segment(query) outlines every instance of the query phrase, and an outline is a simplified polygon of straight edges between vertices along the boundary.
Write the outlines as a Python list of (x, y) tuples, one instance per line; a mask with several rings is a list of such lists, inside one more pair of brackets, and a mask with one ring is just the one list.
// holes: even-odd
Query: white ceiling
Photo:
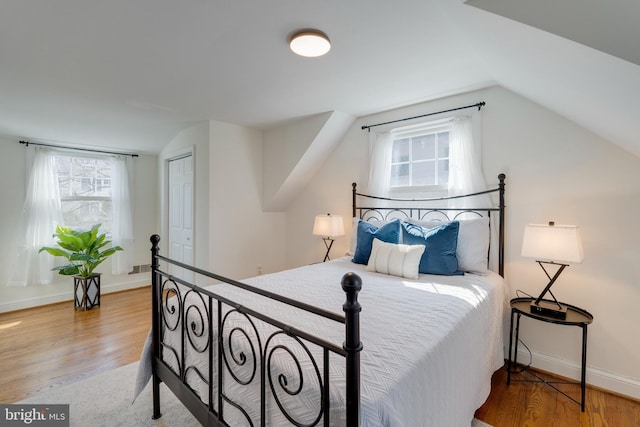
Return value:
[[(198, 120), (212, 119), (264, 129), (295, 118), (334, 110), (357, 116), (498, 84), (529, 98), (640, 155), (640, 108), (634, 103), (640, 93), (640, 68), (637, 64), (637, 50), (627, 48), (629, 36), (640, 41), (640, 26), (608, 34), (601, 44), (592, 42), (601, 36), (590, 32), (591, 22), (576, 22), (571, 13), (559, 17), (550, 0), (530, 3), (555, 12), (547, 25), (542, 13), (517, 15), (500, 0), (477, 0), (472, 7), (459, 0), (275, 0), (134, 0), (3, 0), (0, 9), (0, 134), (37, 141), (111, 148), (139, 152), (158, 152), (178, 131)], [(334, 47), (326, 57), (312, 59), (297, 57), (288, 50), (287, 39), (294, 30), (315, 27), (329, 34)], [(608, 0), (609, 15), (628, 16), (627, 0)], [(572, 29), (569, 35), (553, 29), (570, 20)], [(596, 8), (600, 0), (580, 1), (586, 7)], [(607, 55), (607, 46), (621, 46)], [(514, 18), (504, 18), (479, 7)], [(589, 34), (589, 41), (574, 34)], [(515, 20), (546, 29), (539, 30)]]

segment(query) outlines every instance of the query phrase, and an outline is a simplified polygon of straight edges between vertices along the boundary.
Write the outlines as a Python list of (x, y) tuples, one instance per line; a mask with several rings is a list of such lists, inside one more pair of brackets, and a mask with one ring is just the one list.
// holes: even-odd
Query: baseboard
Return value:
[(105, 294), (138, 288), (151, 285), (151, 277), (147, 274), (142, 274), (147, 277), (145, 277), (136, 281), (122, 283), (102, 286), (102, 293)]
[[(69, 301), (73, 301), (73, 292), (70, 290), (61, 293), (22, 299), (5, 303), (0, 303), (0, 313), (13, 311), (61, 302)], [(149, 273), (137, 275), (141, 276), (135, 280), (113, 284), (101, 284), (101, 295), (110, 293), (139, 288), (145, 286), (149, 286), (151, 281)]]
[[(590, 367), (587, 362), (586, 379), (587, 384), (592, 386), (637, 400), (640, 400), (640, 381), (633, 378), (621, 376), (614, 373), (591, 366)], [(532, 361), (531, 366), (544, 371), (579, 381), (580, 377), (580, 365), (566, 360), (560, 359), (544, 353), (536, 352), (532, 352)], [(530, 357), (529, 353), (523, 349), (519, 349), (517, 360), (521, 363), (527, 363)]]

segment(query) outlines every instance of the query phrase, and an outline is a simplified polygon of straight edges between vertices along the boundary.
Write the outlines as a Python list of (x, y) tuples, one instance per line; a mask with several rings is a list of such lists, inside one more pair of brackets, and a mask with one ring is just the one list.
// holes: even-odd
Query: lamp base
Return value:
[(536, 314), (551, 317), (562, 320), (566, 319), (567, 311), (567, 306), (560, 305), (553, 301), (542, 300), (538, 303), (532, 301), (530, 305), (530, 312)]

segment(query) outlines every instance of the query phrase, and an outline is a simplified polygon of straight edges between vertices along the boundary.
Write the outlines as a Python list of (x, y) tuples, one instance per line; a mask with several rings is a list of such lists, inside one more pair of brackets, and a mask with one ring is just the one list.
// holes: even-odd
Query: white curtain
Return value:
[[(478, 135), (474, 138), (474, 129), (474, 124), (471, 116), (459, 116), (454, 119), (451, 126), (449, 156), (448, 196), (458, 196), (483, 191), (487, 189), (482, 170), (481, 143)], [(449, 207), (454, 208), (462, 208), (486, 206), (491, 202), (487, 196), (479, 196), (471, 199), (456, 199), (450, 200)]]
[(383, 197), (388, 197), (389, 193), (391, 173), (391, 165), (393, 141), (391, 132), (385, 132), (379, 133), (373, 132), (369, 132), (369, 156), (370, 162), (369, 175), (368, 194)]
[(113, 218), (111, 234), (113, 246), (120, 246), (125, 250), (116, 252), (112, 257), (112, 274), (126, 274), (132, 270), (133, 240), (131, 201), (130, 192), (128, 167), (127, 163), (131, 159), (124, 157), (117, 157), (112, 159), (111, 176)]
[[(481, 133), (480, 128), (481, 124), (479, 112), (471, 116), (460, 116), (453, 119), (450, 137), (448, 196), (452, 196), (470, 194), (487, 190), (486, 182), (482, 172)], [(497, 200), (493, 200), (492, 196), (486, 194), (475, 197), (449, 200), (449, 207), (462, 209), (469, 208), (479, 208), (497, 206)], [(498, 232), (497, 215), (491, 215), (491, 233), (490, 242), (498, 242)], [(497, 271), (497, 259), (498, 245), (493, 243), (490, 247), (491, 270)], [(462, 213), (451, 211), (450, 217), (458, 215), (456, 219), (468, 219), (477, 218), (476, 214)]]
[(34, 158), (29, 177), (21, 224), (18, 228), (17, 248), (11, 276), (8, 285), (19, 286), (25, 286), (33, 284), (47, 284), (51, 282), (55, 273), (50, 270), (54, 267), (54, 257), (46, 253), (38, 254), (40, 247), (54, 245), (55, 240), (53, 234), (57, 225), (62, 224), (62, 217), (59, 190), (56, 169), (56, 153), (45, 149), (36, 148)]

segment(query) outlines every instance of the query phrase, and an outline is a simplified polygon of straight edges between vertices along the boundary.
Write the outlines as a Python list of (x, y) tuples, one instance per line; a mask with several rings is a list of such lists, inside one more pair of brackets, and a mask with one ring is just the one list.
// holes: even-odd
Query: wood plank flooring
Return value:
[(139, 360), (142, 347), (151, 325), (150, 286), (133, 290), (101, 295), (101, 306), (87, 311), (75, 311), (71, 301), (6, 313), (0, 313), (0, 402), (9, 403), (21, 400), (51, 386), (65, 385)]
[[(476, 418), (497, 427), (640, 427), (640, 402), (587, 386), (585, 402), (585, 412), (581, 413), (579, 405), (543, 383), (513, 382), (514, 378), (528, 380), (533, 379), (528, 373), (522, 373), (512, 377), (511, 385), (506, 385), (507, 373), (505, 367), (493, 374), (491, 394), (483, 406), (476, 411)], [(557, 388), (580, 402), (580, 385), (562, 385)], [(567, 380), (543, 372), (535, 371), (536, 375), (543, 377), (548, 381), (562, 381)]]
[[(139, 359), (143, 344), (150, 327), (150, 288), (146, 287), (128, 291), (102, 295), (101, 306), (85, 312), (74, 311), (72, 301), (8, 313), (0, 313), (0, 403), (11, 403), (33, 395), (46, 388), (68, 384), (133, 362)], [(587, 389), (586, 413), (581, 413), (578, 405), (547, 386), (540, 384), (512, 382), (511, 386), (506, 386), (506, 371), (502, 368), (493, 375), (491, 394), (486, 403), (476, 412), (476, 417), (496, 427), (572, 427), (576, 426), (615, 427), (640, 426), (640, 402), (592, 388)], [(579, 386), (567, 386), (566, 392), (579, 399)]]

